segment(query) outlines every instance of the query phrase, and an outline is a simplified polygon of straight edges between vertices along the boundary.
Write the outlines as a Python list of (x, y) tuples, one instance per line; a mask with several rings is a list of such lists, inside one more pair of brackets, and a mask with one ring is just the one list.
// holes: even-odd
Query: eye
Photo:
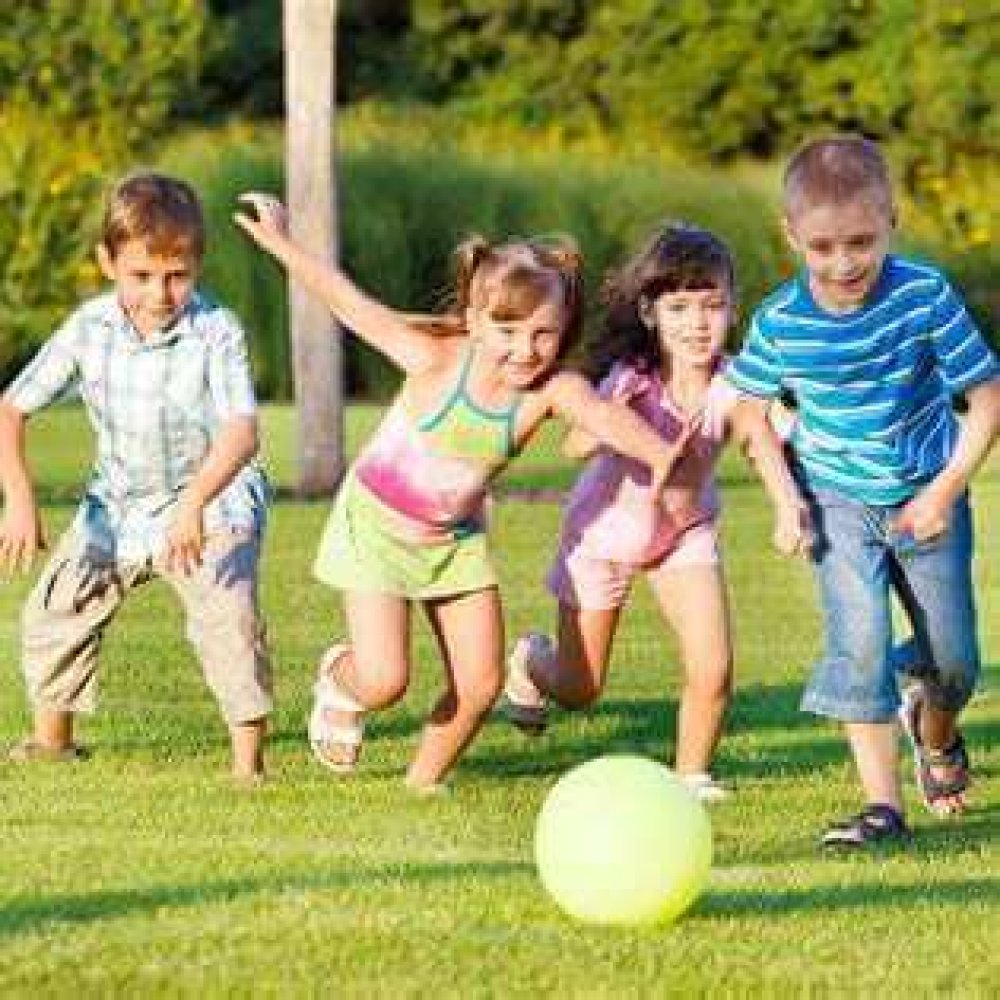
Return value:
[(831, 241), (823, 240), (817, 240), (809, 243), (808, 248), (811, 252), (819, 256), (825, 256), (831, 254), (833, 250), (833, 245)]
[(875, 239), (874, 235), (868, 234), (854, 237), (848, 240), (848, 245), (851, 249), (858, 250), (867, 250), (872, 248), (875, 244)]

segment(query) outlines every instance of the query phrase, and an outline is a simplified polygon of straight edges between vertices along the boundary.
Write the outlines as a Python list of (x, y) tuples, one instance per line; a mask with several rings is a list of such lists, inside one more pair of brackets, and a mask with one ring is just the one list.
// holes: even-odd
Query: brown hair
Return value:
[(671, 221), (662, 225), (630, 261), (618, 271), (609, 273), (602, 288), (602, 299), (607, 309), (605, 328), (598, 341), (590, 345), (586, 367), (592, 377), (599, 378), (617, 361), (635, 363), (648, 370), (658, 369), (662, 360), (659, 335), (642, 320), (640, 305), (643, 300), (653, 302), (663, 293), (680, 291), (719, 288), (735, 303), (736, 287), (734, 262), (727, 246), (711, 232), (683, 221)]
[(201, 205), (193, 189), (185, 181), (152, 172), (138, 172), (129, 175), (119, 181), (109, 194), (102, 223), (101, 242), (113, 259), (126, 242), (136, 239), (145, 240), (150, 253), (163, 254), (187, 251), (200, 260), (204, 252), (205, 228)]
[(784, 171), (783, 196), (785, 213), (790, 217), (809, 205), (824, 204), (839, 205), (865, 195), (871, 197), (888, 212), (892, 213), (892, 187), (887, 165), (877, 144), (863, 136), (837, 135), (806, 142), (793, 156)]
[(456, 270), (453, 310), (462, 316), (467, 308), (484, 308), (496, 320), (516, 320), (526, 318), (556, 290), (561, 294), (567, 318), (557, 354), (561, 360), (578, 344), (582, 330), (584, 307), (583, 295), (582, 256), (573, 241), (567, 237), (520, 239), (514, 238), (501, 243), (491, 243), (480, 236), (472, 236), (461, 243), (455, 252)]

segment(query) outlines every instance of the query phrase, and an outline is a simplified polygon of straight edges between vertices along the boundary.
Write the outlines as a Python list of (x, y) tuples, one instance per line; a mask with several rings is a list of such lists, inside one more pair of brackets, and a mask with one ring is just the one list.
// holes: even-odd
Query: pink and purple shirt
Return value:
[[(583, 469), (564, 507), (563, 534), (593, 556), (633, 565), (647, 565), (657, 561), (675, 545), (684, 531), (696, 524), (714, 521), (720, 509), (713, 469), (726, 437), (727, 417), (740, 395), (717, 371), (707, 388), (699, 426), (661, 497), (654, 497), (648, 465), (605, 448), (596, 454)], [(629, 405), (668, 442), (677, 440), (690, 417), (676, 404), (658, 371), (646, 372), (632, 365), (616, 364), (597, 390), (605, 398), (629, 398)]]

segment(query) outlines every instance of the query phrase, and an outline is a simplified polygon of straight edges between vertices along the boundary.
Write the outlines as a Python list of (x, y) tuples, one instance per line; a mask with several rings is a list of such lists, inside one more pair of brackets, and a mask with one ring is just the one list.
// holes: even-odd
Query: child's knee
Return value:
[(573, 669), (572, 674), (573, 680), (569, 683), (562, 686), (558, 694), (557, 701), (565, 709), (575, 711), (590, 708), (600, 697), (603, 690), (603, 682), (588, 670), (584, 669)]
[(401, 700), (408, 690), (410, 671), (408, 662), (388, 663), (377, 664), (372, 661), (363, 659), (355, 652), (355, 658), (348, 685), (355, 697), (369, 709), (377, 710), (389, 707)]

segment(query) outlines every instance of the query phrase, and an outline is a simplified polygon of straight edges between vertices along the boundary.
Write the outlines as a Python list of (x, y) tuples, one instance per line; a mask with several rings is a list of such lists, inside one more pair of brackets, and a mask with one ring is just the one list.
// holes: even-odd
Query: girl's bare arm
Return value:
[[(335, 265), (308, 252), (289, 236), (287, 211), (277, 199), (257, 192), (241, 195), (239, 200), (254, 208), (256, 218), (248, 211), (237, 212), (233, 219), (259, 246), (277, 259), (285, 268), (289, 275), (322, 300), (341, 323), (407, 373), (427, 370), (439, 360), (449, 338), (439, 336), (447, 321), (436, 327), (425, 321), (414, 322), (412, 317), (384, 305), (364, 292)], [(455, 333), (462, 333), (456, 322)]]
[(567, 372), (563, 372), (551, 377), (544, 390), (550, 411), (558, 415), (600, 444), (644, 463), (652, 470), (654, 490), (662, 491), (698, 425), (693, 420), (678, 440), (668, 443), (632, 410), (618, 402), (602, 398), (582, 376)]

